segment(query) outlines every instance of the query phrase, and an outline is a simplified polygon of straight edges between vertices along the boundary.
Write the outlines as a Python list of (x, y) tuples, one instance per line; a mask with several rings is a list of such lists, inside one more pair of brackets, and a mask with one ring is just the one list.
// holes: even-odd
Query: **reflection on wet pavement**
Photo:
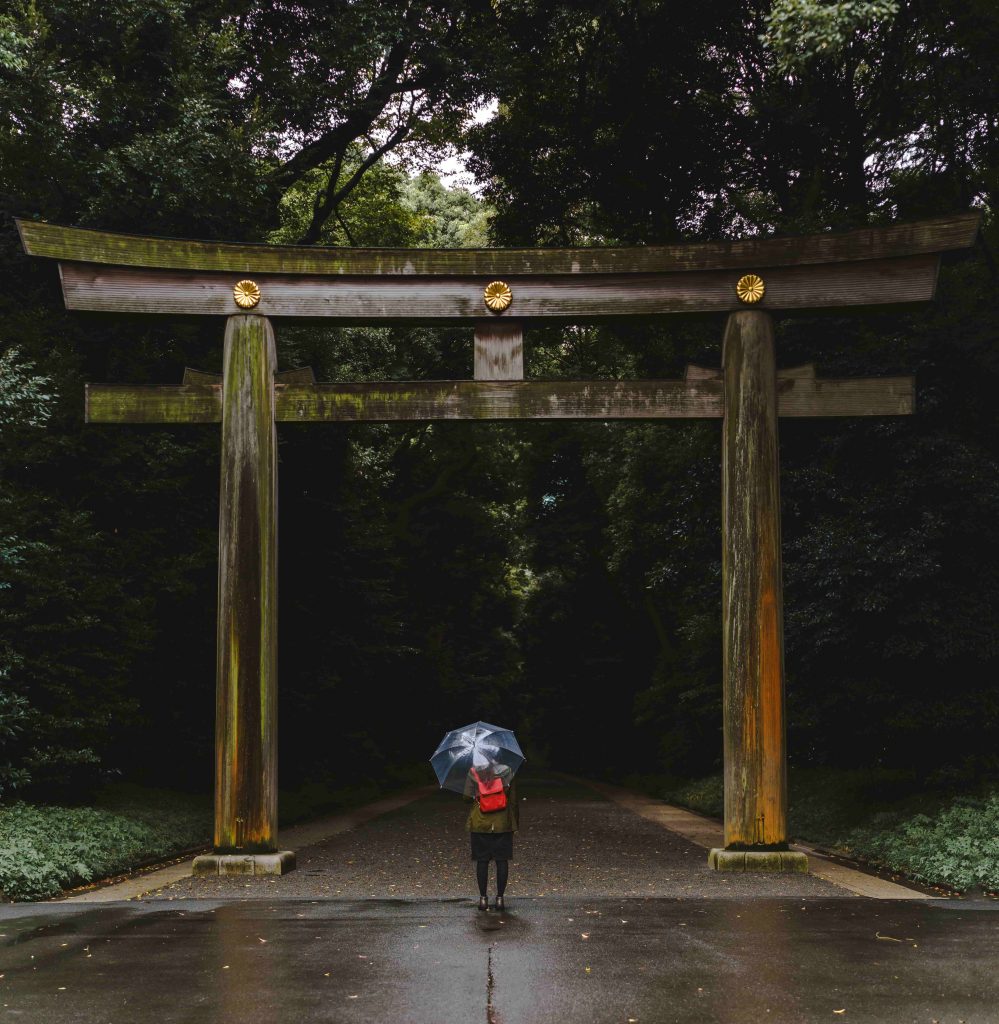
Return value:
[(137, 902), (84, 909), (68, 904), (4, 908), (0, 915), (0, 1020), (84, 1024), (276, 1022), (412, 1022), (442, 1024), (492, 1019), (500, 1024), (566, 1022), (810, 1022), (834, 1018), (882, 1024), (916, 1021), (997, 1021), (999, 958), (996, 905), (863, 900), (601, 899), (548, 898), (519, 900), (507, 915), (479, 914), (463, 900), (357, 901)]
[(549, 778), (524, 776), (522, 817), (505, 914), (477, 912), (462, 801), (447, 794), (435, 794), (298, 853), (302, 869), (282, 878), (189, 879), (139, 902), (91, 904), (62, 903), (0, 907), (0, 1019), (41, 1024), (309, 1024), (313, 1022), (419, 1024), (612, 1024), (806, 1022), (999, 1022), (999, 903), (946, 901), (881, 901), (855, 898), (836, 886), (808, 876), (722, 875), (708, 870), (701, 848), (587, 789)]

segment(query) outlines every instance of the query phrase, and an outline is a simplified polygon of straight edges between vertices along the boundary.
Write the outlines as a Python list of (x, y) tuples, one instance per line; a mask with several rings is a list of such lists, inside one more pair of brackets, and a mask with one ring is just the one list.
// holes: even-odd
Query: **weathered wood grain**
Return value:
[(142, 236), (89, 230), (35, 221), (16, 221), (27, 254), (70, 261), (166, 269), (230, 272), (236, 274), (379, 275), (397, 276), (446, 275), (521, 275), (651, 273), (721, 269), (747, 269), (889, 258), (967, 248), (973, 244), (979, 229), (981, 214), (974, 211), (929, 220), (807, 236), (772, 237), (723, 242), (621, 248), (420, 250), (416, 249), (361, 249), (254, 245)]
[(276, 389), (277, 419), (281, 422), (438, 420), (623, 419), (695, 418), (721, 415), (721, 383), (691, 386), (679, 381), (420, 381), (352, 384), (320, 384), (313, 387), (289, 387)]
[[(311, 384), (316, 382), (314, 371), (310, 366), (275, 372), (275, 381), (287, 384)], [(222, 385), (223, 374), (207, 372), (186, 367), (183, 374), (183, 385)]]
[(474, 332), (474, 379), (484, 381), (523, 380), (524, 374), (523, 328), (519, 323), (508, 321), (487, 321), (477, 323)]
[[(723, 415), (722, 381), (716, 371), (711, 377), (680, 381), (434, 381), (299, 385), (275, 384), (277, 422), (378, 422), (420, 420), (630, 419), (717, 418)], [(914, 380), (910, 377), (832, 380), (787, 378), (778, 375), (778, 410), (781, 417), (881, 416), (911, 414), (914, 407)], [(208, 385), (180, 387), (142, 387), (123, 385), (86, 385), (86, 419), (92, 423), (210, 423), (222, 421), (222, 386)]]
[(314, 384), (316, 381), (314, 370), (310, 367), (300, 367), (275, 373), (275, 382), (283, 384)]
[(276, 361), (273, 331), (265, 317), (239, 314), (228, 319), (225, 338), (219, 544), (219, 579), (217, 639), (215, 852), (275, 852), (277, 836), (277, 456), (273, 390)]
[(222, 418), (222, 385), (198, 384), (178, 386), (148, 386), (88, 384), (85, 388), (85, 420), (89, 423), (219, 423)]
[[(495, 320), (552, 319), (581, 322), (617, 317), (735, 310), (743, 307), (734, 292), (738, 274), (730, 271), (688, 273), (507, 278), (514, 294), (511, 306)], [(258, 280), (262, 295), (255, 312), (270, 317), (336, 317), (352, 323), (386, 323), (412, 321), (448, 322), (483, 318), (482, 279), (468, 278), (364, 277), (342, 278), (274, 276)], [(779, 310), (830, 308), (925, 301), (933, 298), (939, 258), (932, 255), (866, 262), (758, 269), (768, 285), (762, 308)], [(238, 310), (232, 295), (234, 275), (125, 269), (78, 263), (59, 263), (66, 308), (115, 312), (205, 315), (230, 315)]]
[(724, 829), (726, 848), (780, 847), (787, 842), (787, 798), (780, 511), (777, 427), (777, 396), (773, 325), (770, 314), (758, 310), (735, 313), (728, 319), (723, 348), (725, 407), (722, 460), (723, 544), (722, 580), (723, 636)]
[(784, 375), (778, 373), (777, 392), (778, 413), (780, 417), (842, 417), (911, 415), (915, 410), (915, 381), (913, 377), (894, 377), (859, 379), (819, 379)]
[(223, 375), (219, 373), (213, 373), (185, 367), (182, 380), (183, 385), (222, 385)]
[[(778, 414), (782, 417), (823, 417), (911, 415), (915, 408), (915, 379), (910, 376), (867, 378), (817, 379), (815, 364), (810, 363), (801, 366), (777, 370), (777, 390)], [(690, 382), (721, 381), (721, 370), (693, 365), (687, 365), (684, 380)]]

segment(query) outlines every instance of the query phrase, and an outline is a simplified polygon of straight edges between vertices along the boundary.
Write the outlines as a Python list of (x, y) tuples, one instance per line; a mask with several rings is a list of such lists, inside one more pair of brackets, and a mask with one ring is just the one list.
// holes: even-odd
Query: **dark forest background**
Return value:
[[(213, 318), (114, 317), (64, 312), (54, 265), (22, 255), (12, 217), (179, 237), (341, 245), (637, 245), (849, 228), (982, 207), (984, 242), (971, 257), (945, 264), (933, 307), (782, 319), (777, 350), (783, 367), (814, 361), (822, 376), (916, 374), (918, 414), (895, 420), (783, 422), (781, 432), (791, 765), (907, 769), (927, 781), (961, 785), (999, 774), (995, 732), (999, 715), (999, 357), (993, 215), (999, 183), (999, 7), (991, 0), (702, 0), (697, 4), (647, 0), (242, 3), (229, 0), (14, 1), (0, 11), (0, 797), (69, 795), (110, 777), (204, 788), (211, 786), (219, 430), (83, 425), (83, 382), (179, 384), (184, 366), (219, 371), (223, 324)], [(429, 755), (446, 729), (482, 717), (517, 729), (531, 758), (582, 772), (703, 776), (721, 762), (719, 425), (711, 421), (664, 424), (289, 426), (280, 427), (280, 695), (282, 783), (361, 780)], [(686, 363), (719, 364), (722, 320), (680, 317), (599, 327), (530, 330), (526, 362), (530, 377), (679, 377)], [(471, 332), (277, 323), (280, 368), (311, 364), (321, 380), (471, 377)], [(444, 187), (431, 170), (452, 146), (466, 151), (480, 194)], [(491, 120), (472, 115), (498, 101)]]

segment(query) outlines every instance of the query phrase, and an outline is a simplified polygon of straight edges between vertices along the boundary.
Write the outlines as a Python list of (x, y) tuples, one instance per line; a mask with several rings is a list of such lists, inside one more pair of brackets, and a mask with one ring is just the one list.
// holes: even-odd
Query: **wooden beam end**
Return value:
[(684, 375), (684, 381), (688, 383), (699, 381), (717, 380), (721, 378), (721, 370), (712, 368), (703, 367), (692, 364), (688, 364), (685, 368)]
[(217, 385), (223, 382), (222, 374), (212, 373), (185, 367), (182, 380), (182, 386), (203, 385)]
[(316, 377), (313, 368), (306, 366), (278, 372), (275, 373), (275, 382), (281, 384), (297, 384), (310, 385), (316, 383)]

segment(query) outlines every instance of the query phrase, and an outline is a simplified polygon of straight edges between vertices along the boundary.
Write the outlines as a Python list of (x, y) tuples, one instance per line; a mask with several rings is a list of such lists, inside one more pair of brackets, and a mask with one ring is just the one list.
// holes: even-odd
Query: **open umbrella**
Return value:
[(503, 765), (509, 767), (512, 776), (524, 761), (524, 756), (513, 732), (507, 729), (480, 721), (448, 732), (430, 760), (442, 788), (463, 794), (471, 767), (481, 770)]

